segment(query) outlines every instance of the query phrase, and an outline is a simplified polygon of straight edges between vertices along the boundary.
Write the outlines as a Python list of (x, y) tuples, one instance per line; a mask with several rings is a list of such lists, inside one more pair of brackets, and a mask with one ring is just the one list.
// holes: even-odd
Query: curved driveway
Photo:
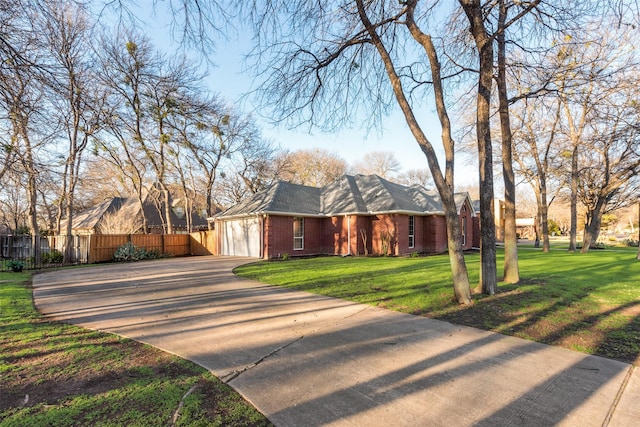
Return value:
[(39, 310), (51, 318), (132, 338), (195, 361), (235, 388), (278, 426), (497, 426), (508, 425), (625, 426), (640, 425), (640, 376), (628, 364), (483, 331), (330, 298), (265, 285), (233, 276), (232, 268), (253, 259), (222, 257), (191, 257), (126, 264), (113, 264), (50, 272), (34, 276), (34, 299)]

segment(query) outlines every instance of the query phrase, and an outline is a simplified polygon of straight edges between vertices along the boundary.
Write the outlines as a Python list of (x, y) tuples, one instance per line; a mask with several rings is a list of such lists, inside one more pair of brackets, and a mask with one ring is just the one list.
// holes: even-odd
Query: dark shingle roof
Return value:
[(75, 230), (94, 230), (98, 223), (107, 212), (113, 212), (120, 209), (126, 199), (119, 197), (114, 197), (74, 215), (72, 223), (72, 228)]
[(429, 190), (422, 186), (418, 185), (414, 185), (409, 187), (407, 191), (411, 194), (412, 198), (427, 212), (438, 213), (443, 213), (444, 209), (439, 195), (437, 191), (433, 190)]
[(411, 196), (407, 191), (408, 187), (388, 181), (376, 175), (357, 175), (356, 178), (360, 187), (369, 212), (374, 213), (397, 212), (412, 212), (421, 213), (425, 210)]
[(325, 214), (332, 215), (366, 213), (368, 209), (356, 181), (354, 176), (344, 175), (339, 179), (332, 183), (322, 188), (322, 209)]
[[(389, 213), (428, 214), (443, 214), (443, 208), (438, 193), (420, 186), (407, 187), (384, 179), (376, 175), (345, 175), (334, 182), (321, 188), (298, 185), (282, 181), (217, 215), (218, 218), (240, 217), (258, 214), (296, 214), (312, 216), (333, 216), (349, 214), (362, 214), (366, 215)], [(456, 204), (459, 209), (467, 196), (465, 192), (456, 196)]]
[(280, 181), (267, 189), (258, 193), (221, 213), (217, 216), (233, 217), (264, 213), (301, 214), (313, 216), (321, 216), (321, 188), (300, 185), (282, 181)]

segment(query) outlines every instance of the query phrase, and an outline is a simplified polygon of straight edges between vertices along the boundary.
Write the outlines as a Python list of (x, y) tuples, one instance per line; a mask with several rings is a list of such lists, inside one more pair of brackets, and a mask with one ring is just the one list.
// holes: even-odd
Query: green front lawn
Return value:
[[(640, 262), (635, 259), (638, 249), (618, 250), (595, 250), (585, 254), (571, 254), (562, 249), (546, 253), (524, 247), (518, 256), (522, 282), (518, 285), (500, 284), (499, 293), (493, 296), (474, 295), (475, 305), (468, 307), (461, 307), (454, 303), (448, 259), (446, 255), (413, 258), (354, 257), (350, 258), (328, 257), (282, 261), (265, 261), (239, 267), (235, 271), (238, 275), (267, 283), (378, 306), (390, 309), (480, 328), (554, 345), (634, 363), (640, 367)], [(479, 255), (473, 254), (466, 257), (472, 283), (478, 283)], [(498, 274), (500, 275), (503, 263), (503, 252), (498, 250)]]
[(266, 426), (271, 424), (238, 394), (204, 369), (192, 363), (149, 346), (115, 336), (55, 322), (49, 322), (42, 318), (33, 307), (29, 273), (0, 273), (0, 427), (22, 426), (128, 426)]

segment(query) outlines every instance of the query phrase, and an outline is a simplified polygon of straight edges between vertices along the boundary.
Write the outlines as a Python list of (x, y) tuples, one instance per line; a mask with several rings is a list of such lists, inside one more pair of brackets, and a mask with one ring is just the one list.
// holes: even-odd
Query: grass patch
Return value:
[(270, 422), (231, 388), (197, 365), (149, 346), (108, 334), (92, 331), (69, 325), (45, 321), (33, 307), (29, 273), (0, 273), (0, 415), (0, 426), (171, 426), (174, 414), (187, 391), (195, 386), (195, 390), (185, 399), (175, 426), (271, 426)]
[[(521, 283), (514, 285), (499, 283), (499, 293), (493, 296), (474, 295), (475, 305), (468, 307), (459, 306), (454, 302), (448, 256), (436, 256), (417, 258), (347, 258), (331, 257), (291, 260), (284, 262), (260, 262), (239, 267), (234, 271), (238, 275), (267, 283), (378, 306), (407, 313), (424, 316), (488, 330), (628, 362), (640, 366), (640, 262), (635, 260), (636, 248), (597, 251), (570, 254), (565, 250), (548, 253), (524, 248), (519, 253)], [(471, 283), (478, 283), (479, 254), (466, 255)], [(503, 252), (498, 250), (498, 273), (503, 269)]]

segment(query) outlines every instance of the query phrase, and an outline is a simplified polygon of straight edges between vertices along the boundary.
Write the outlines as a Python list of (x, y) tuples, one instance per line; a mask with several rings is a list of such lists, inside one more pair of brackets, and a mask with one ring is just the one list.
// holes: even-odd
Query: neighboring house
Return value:
[[(137, 197), (114, 197), (90, 208), (75, 214), (73, 218), (72, 230), (73, 234), (131, 234), (144, 233), (142, 210), (143, 208), (147, 226), (146, 233), (161, 234), (165, 232), (166, 225), (163, 206), (159, 204), (147, 193), (143, 198), (142, 208), (140, 202)], [(175, 233), (188, 233), (186, 216), (182, 207), (175, 200), (171, 212), (171, 219)], [(191, 230), (202, 230), (208, 228), (206, 219), (193, 212), (191, 222)], [(62, 224), (63, 232), (66, 224)]]
[[(503, 243), (504, 241), (505, 219), (505, 202), (501, 199), (494, 199), (494, 218), (496, 242)], [(480, 247), (480, 200), (474, 200), (473, 205), (476, 215), (473, 221), (474, 233), (474, 247)]]
[[(439, 253), (447, 250), (445, 218), (441, 202), (437, 193), (420, 186), (409, 187), (390, 182), (376, 175), (346, 175), (321, 189), (281, 181), (265, 190), (213, 217), (217, 236), (219, 254), (265, 258), (322, 254), (339, 255), (355, 255), (378, 254), (402, 255), (414, 253)], [(472, 220), (475, 214), (467, 192), (455, 195), (462, 228), (464, 249), (471, 249), (473, 240)]]
[[(504, 243), (505, 227), (505, 202), (501, 199), (494, 199), (494, 217), (496, 242), (500, 243)], [(535, 235), (535, 230), (532, 218), (523, 219), (519, 218), (516, 218), (516, 230), (519, 238), (527, 238)], [(474, 200), (473, 204), (476, 215), (473, 221), (474, 231), (474, 247), (480, 247), (480, 200)]]
[(534, 240), (536, 235), (536, 229), (535, 218), (516, 218), (516, 228), (517, 234), (519, 239), (527, 239)]

